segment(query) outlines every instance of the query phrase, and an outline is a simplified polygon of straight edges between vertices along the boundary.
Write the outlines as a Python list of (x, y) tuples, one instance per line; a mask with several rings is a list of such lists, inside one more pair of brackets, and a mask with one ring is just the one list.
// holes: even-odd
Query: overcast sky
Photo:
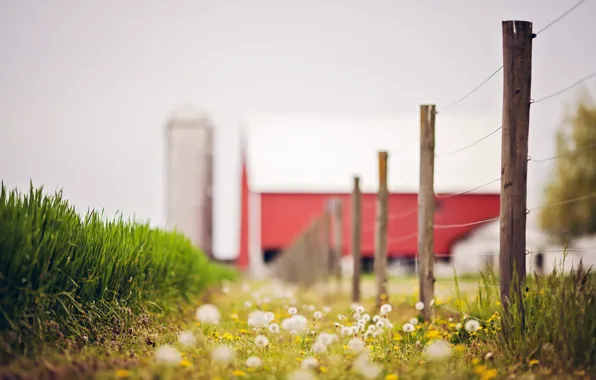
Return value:
[[(514, 19), (533, 21), (535, 31), (548, 24), (576, 2), (571, 0), (432, 1), (378, 0), (297, 1), (153, 0), (0, 0), (0, 177), (8, 186), (26, 188), (30, 179), (53, 190), (59, 186), (78, 208), (104, 208), (109, 215), (121, 210), (161, 225), (165, 220), (163, 182), (163, 128), (169, 112), (180, 103), (193, 103), (210, 112), (217, 127), (215, 189), (215, 252), (222, 258), (236, 255), (239, 206), (238, 125), (247, 113), (334, 115), (342, 117), (381, 117), (416, 112), (421, 102), (436, 103), (439, 110), (471, 90), (502, 64), (501, 20)], [(567, 86), (596, 69), (596, 1), (590, 0), (534, 40), (532, 97), (539, 98)], [(531, 117), (530, 155), (535, 158), (553, 155), (554, 134), (566, 102), (574, 99), (573, 91), (534, 106)], [(464, 102), (437, 117), (438, 128), (442, 118), (486, 117), (488, 121), (501, 116), (502, 78), (500, 74)], [(541, 176), (548, 175), (551, 163), (530, 163), (530, 207), (540, 203)], [(462, 144), (481, 136), (462, 136)]]

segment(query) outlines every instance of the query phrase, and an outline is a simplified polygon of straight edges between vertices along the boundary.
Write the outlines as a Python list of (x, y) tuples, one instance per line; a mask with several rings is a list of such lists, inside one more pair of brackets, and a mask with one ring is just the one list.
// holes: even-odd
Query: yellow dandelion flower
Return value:
[(400, 349), (399, 346), (397, 346), (397, 345), (392, 348), (397, 351)]
[(534, 366), (539, 364), (539, 361), (535, 359), (531, 360), (530, 360), (529, 364), (530, 366)]
[(123, 378), (127, 378), (131, 376), (132, 374), (132, 372), (128, 370), (122, 369), (118, 369), (115, 373), (116, 378), (122, 379)]
[(495, 369), (491, 369), (484, 371), (481, 376), (481, 379), (484, 380), (491, 380), (496, 378), (497, 376), (497, 370)]
[(463, 353), (465, 351), (465, 347), (463, 345), (459, 344), (454, 346), (454, 351), (458, 353)]
[(246, 372), (245, 372), (241, 370), (234, 370), (233, 373), (234, 376), (239, 377), (243, 377), (247, 376)]
[(388, 374), (385, 376), (385, 380), (398, 380), (398, 375), (396, 374)]
[(187, 367), (191, 366), (191, 362), (190, 361), (186, 359), (182, 359), (179, 364), (183, 367)]
[(428, 337), (426, 338), (432, 339), (440, 337), (440, 332), (436, 330), (429, 330), (426, 335)]
[(498, 307), (499, 306), (501, 305), (501, 302), (498, 300), (496, 300), (495, 303)]
[(474, 373), (475, 373), (479, 375), (483, 374), (486, 370), (486, 366), (482, 365), (478, 365), (473, 368)]
[(473, 358), (472, 360), (472, 364), (474, 365), (479, 363), (479, 359), (477, 358)]
[(585, 376), (586, 372), (583, 370), (578, 370), (573, 373), (577, 376)]
[(327, 367), (321, 366), (320, 365), (319, 370), (322, 373), (326, 373), (328, 371)]
[(395, 334), (393, 337), (394, 340), (397, 341), (402, 341), (403, 339), (403, 337), (399, 334)]

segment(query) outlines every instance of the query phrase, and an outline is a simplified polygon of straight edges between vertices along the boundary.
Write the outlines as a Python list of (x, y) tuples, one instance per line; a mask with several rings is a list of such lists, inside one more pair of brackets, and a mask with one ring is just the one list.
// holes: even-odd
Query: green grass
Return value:
[(45, 342), (74, 342), (81, 345), (99, 340), (106, 330), (125, 330), (140, 316), (172, 311), (182, 302), (193, 302), (207, 287), (225, 279), (232, 279), (237, 274), (229, 269), (213, 264), (182, 235), (149, 227), (149, 225), (121, 219), (108, 220), (99, 212), (92, 211), (81, 217), (60, 193), (45, 195), (42, 188), (31, 187), (28, 193), (22, 194), (14, 190), (8, 191), (3, 183), (0, 195), (0, 358), (3, 362), (17, 355), (32, 354)]

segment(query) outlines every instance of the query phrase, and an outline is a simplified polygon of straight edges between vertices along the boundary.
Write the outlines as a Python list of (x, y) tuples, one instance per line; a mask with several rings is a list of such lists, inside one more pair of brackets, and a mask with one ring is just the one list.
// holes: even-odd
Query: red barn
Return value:
[[(238, 265), (245, 269), (251, 261), (267, 260), (290, 244), (309, 223), (312, 219), (323, 211), (328, 200), (337, 196), (343, 200), (343, 255), (350, 253), (350, 195), (353, 175), (360, 175), (363, 194), (362, 209), (363, 220), (362, 253), (364, 258), (372, 258), (374, 251), (375, 194), (378, 181), (377, 150), (389, 151), (388, 176), (390, 194), (389, 199), (388, 252), (390, 258), (413, 258), (417, 251), (417, 193), (419, 185), (419, 118), (358, 120), (287, 118), (254, 118), (247, 126), (243, 140), (242, 183), (241, 244)], [(461, 152), (453, 152), (472, 143), (495, 128), (495, 124), (482, 120), (467, 119), (443, 123), (438, 116), (436, 128), (435, 191), (436, 196), (435, 231), (435, 254), (440, 257), (449, 257), (453, 244), (484, 223), (480, 221), (498, 217), (500, 196), (500, 135), (496, 134)]]

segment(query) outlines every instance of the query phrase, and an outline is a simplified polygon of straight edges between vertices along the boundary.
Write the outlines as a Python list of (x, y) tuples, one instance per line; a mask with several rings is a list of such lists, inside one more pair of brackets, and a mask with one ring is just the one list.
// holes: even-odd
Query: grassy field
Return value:
[[(520, 378), (587, 379), (596, 377), (596, 276), (582, 269), (565, 274), (555, 272), (546, 276), (529, 278), (520, 298), (513, 299), (512, 314), (504, 313), (493, 276), (461, 279), (438, 279), (431, 320), (423, 321), (418, 309), (417, 280), (412, 277), (395, 278), (390, 281), (387, 305), (379, 309), (373, 306), (374, 289), (372, 277), (363, 278), (363, 299), (360, 305), (350, 304), (348, 280), (339, 285), (331, 281), (306, 291), (273, 281), (243, 283), (235, 280), (234, 272), (211, 263), (182, 236), (119, 220), (107, 222), (96, 212), (81, 218), (59, 195), (47, 197), (34, 188), (25, 196), (3, 190), (0, 196), (0, 233), (1, 349), (0, 379), (282, 379), (297, 380), (320, 379), (483, 379)], [(517, 304), (524, 305), (523, 323)]]

